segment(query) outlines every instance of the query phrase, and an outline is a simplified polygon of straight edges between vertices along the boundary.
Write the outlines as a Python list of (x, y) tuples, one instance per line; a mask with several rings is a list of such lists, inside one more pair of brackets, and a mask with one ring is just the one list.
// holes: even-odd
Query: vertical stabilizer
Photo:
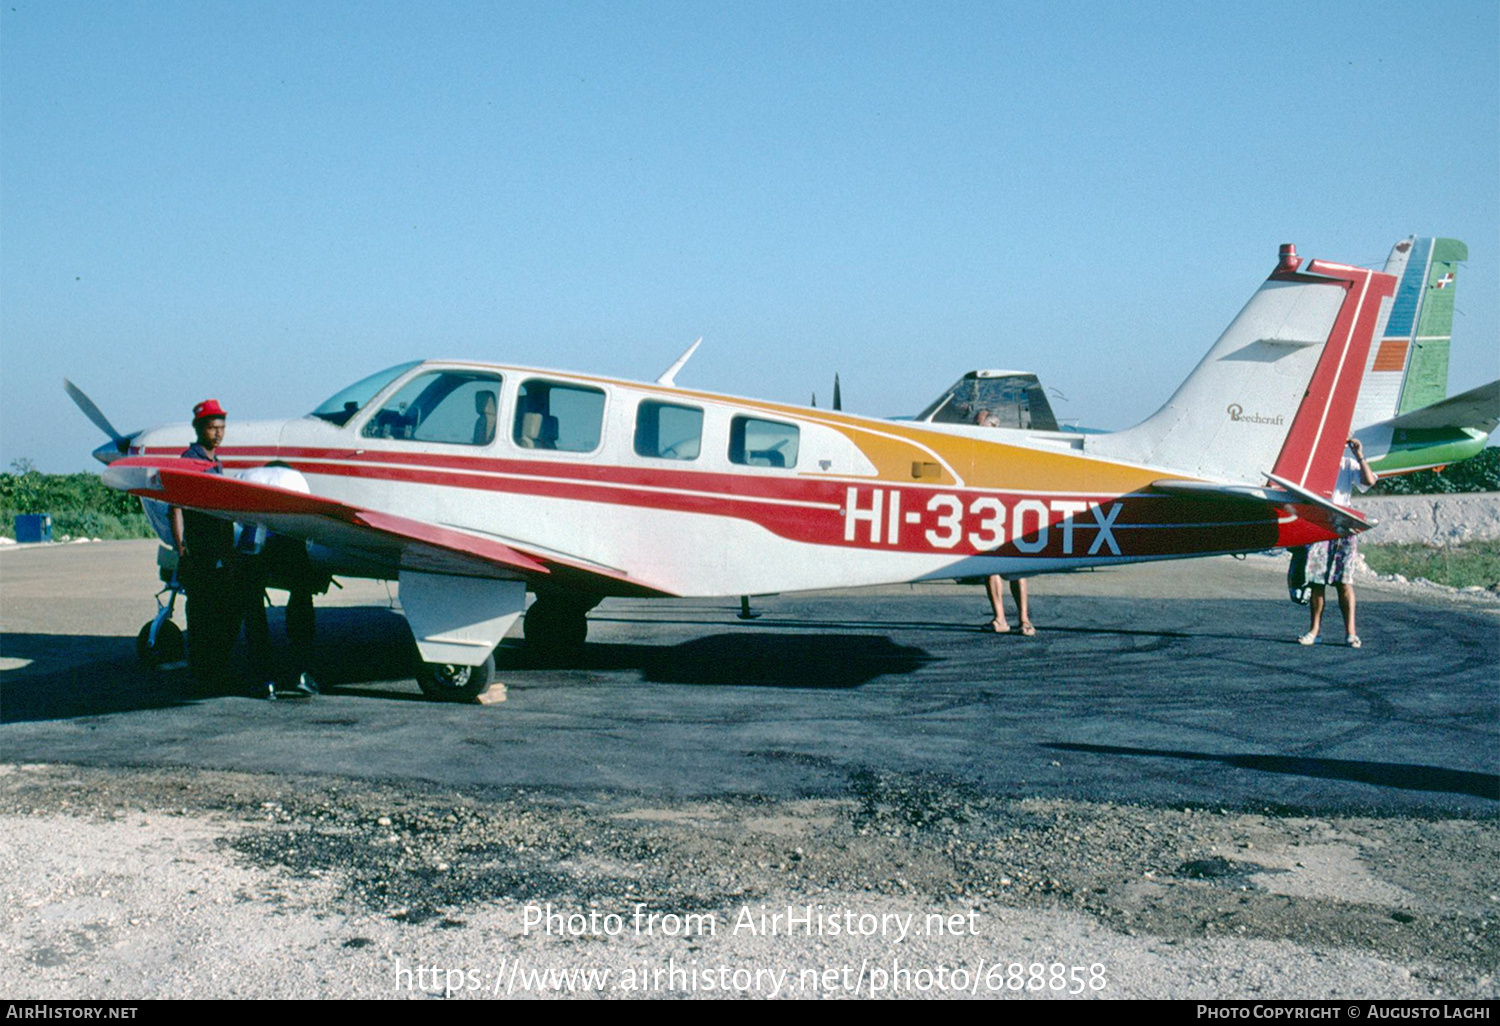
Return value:
[(1394, 245), (1384, 270), (1399, 280), (1391, 313), (1368, 357), (1364, 383), (1353, 421), (1356, 428), (1380, 422), (1440, 401), (1447, 396), (1448, 363), (1458, 262), (1468, 259), (1466, 245), (1456, 239), (1411, 237)]
[(1314, 261), (1307, 270), (1307, 276), (1322, 276), (1346, 283), (1346, 297), (1271, 473), (1323, 497), (1332, 497), (1372, 343), (1380, 324), (1387, 320), (1397, 282), (1393, 276), (1367, 269)]
[(1311, 491), (1329, 495), (1348, 432), (1372, 338), (1395, 286), (1395, 279), (1381, 272), (1316, 261), (1303, 270), (1293, 247), (1284, 246), (1281, 262), (1162, 409), (1132, 429), (1086, 439), (1086, 451), (1216, 481), (1262, 484), (1269, 470)]

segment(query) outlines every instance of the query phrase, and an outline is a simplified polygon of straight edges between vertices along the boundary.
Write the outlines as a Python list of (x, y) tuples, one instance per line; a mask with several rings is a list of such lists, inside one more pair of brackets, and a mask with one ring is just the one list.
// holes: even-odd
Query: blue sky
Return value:
[(0, 470), (22, 457), (49, 471), (88, 470), (99, 435), (62, 393), (64, 375), (84, 388), (123, 431), (186, 418), (194, 401), (217, 396), (234, 418), (297, 416), (357, 377), (416, 356), (458, 356), (652, 379), (700, 334), (705, 345), (678, 378), (682, 385), (803, 403), (841, 374), (846, 409), (878, 415), (912, 413), (970, 367), (1031, 368), (1059, 393), (1058, 414), (1113, 429), (1148, 416), (1184, 377), (1274, 264), (1278, 243), (1294, 242), (1304, 256), (1379, 266), (1398, 237), (1428, 233), (1466, 239), (1473, 259), (1460, 271), (1451, 392), (1497, 377), (1500, 293), (1500, 10), (1490, 0), (1449, 4), (589, 3), (7, 2), (0, 14)]

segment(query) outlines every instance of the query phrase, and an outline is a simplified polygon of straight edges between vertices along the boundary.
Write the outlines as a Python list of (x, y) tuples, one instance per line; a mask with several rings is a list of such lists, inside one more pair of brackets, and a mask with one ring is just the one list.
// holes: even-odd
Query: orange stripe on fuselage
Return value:
[[(1109, 461), (1085, 454), (1051, 451), (975, 434), (956, 434), (908, 421), (890, 421), (839, 412), (579, 373), (467, 361), (441, 361), (444, 366), (471, 367), (529, 378), (587, 383), (608, 389), (611, 402), (633, 405), (644, 398), (669, 402), (696, 401), (747, 414), (826, 427), (847, 439), (874, 466), (879, 484), (1011, 490), (1032, 493), (1122, 494), (1141, 490), (1155, 480), (1182, 476)], [(461, 456), (430, 452), (417, 442), (408, 449), (370, 449), (369, 455), (382, 462), (389, 459), (485, 471), (513, 462), (530, 462), (538, 451), (499, 447), (494, 451)], [(772, 474), (762, 467), (745, 474), (731, 468), (704, 471), (686, 463), (678, 469), (694, 474), (725, 475), (750, 483), (768, 480), (845, 479), (848, 475), (819, 473), (814, 463)], [(596, 457), (570, 462), (579, 474), (599, 473), (655, 471), (657, 462), (628, 457), (608, 460)], [(284, 450), (274, 446), (235, 447), (223, 446), (223, 458), (274, 458)], [(176, 446), (145, 450), (151, 454), (178, 455)], [(350, 436), (350, 447), (362, 450), (369, 442)]]
[[(746, 411), (825, 426), (845, 436), (872, 463), (881, 482), (893, 484), (924, 484), (1038, 492), (1089, 493), (1126, 493), (1146, 487), (1151, 481), (1181, 476), (1115, 463), (1094, 457), (1046, 451), (977, 436), (955, 435), (906, 421), (888, 421), (769, 402), (673, 389), (657, 393), (664, 398), (676, 397), (733, 405)], [(936, 475), (917, 477), (913, 464), (935, 465)], [(823, 477), (800, 467), (786, 476)], [(635, 390), (652, 391), (648, 386), (628, 385)], [(619, 384), (602, 378), (593, 380), (609, 384)]]

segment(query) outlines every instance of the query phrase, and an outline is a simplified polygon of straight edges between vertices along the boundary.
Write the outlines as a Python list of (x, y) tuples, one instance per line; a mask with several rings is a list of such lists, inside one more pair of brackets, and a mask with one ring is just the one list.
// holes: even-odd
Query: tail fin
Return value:
[(1331, 494), (1373, 336), (1395, 287), (1395, 279), (1381, 272), (1315, 261), (1303, 270), (1293, 247), (1283, 246), (1281, 262), (1173, 396), (1157, 413), (1129, 430), (1088, 438), (1087, 450), (1111, 458), (1152, 465), (1194, 477), (1220, 481), (1263, 483), (1268, 470), (1304, 489), (1326, 495)]
[(1370, 355), (1353, 423), (1358, 429), (1426, 406), (1446, 398), (1457, 263), (1467, 259), (1467, 246), (1457, 239), (1411, 237), (1395, 244), (1383, 271), (1400, 279), (1389, 319), (1378, 335), (1378, 343)]

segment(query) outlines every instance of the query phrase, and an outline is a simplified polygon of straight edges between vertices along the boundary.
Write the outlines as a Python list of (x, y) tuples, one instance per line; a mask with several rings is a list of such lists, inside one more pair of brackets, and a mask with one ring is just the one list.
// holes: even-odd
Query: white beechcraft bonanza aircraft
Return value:
[(399, 579), (400, 600), (423, 660), (427, 693), (457, 699), (476, 695), (492, 679), (494, 649), (536, 594), (524, 624), (528, 645), (563, 651), (583, 643), (587, 611), (605, 596), (731, 596), (987, 575), (1048, 573), (1098, 565), (1251, 551), (1304, 544), (1368, 529), (1367, 518), (1330, 500), (1375, 330), (1386, 319), (1397, 278), (1374, 270), (1317, 261), (1305, 265), (1287, 245), (1273, 272), (1161, 410), (1134, 428), (1108, 434), (1014, 431), (959, 423), (901, 422), (694, 391), (673, 385), (677, 364), (653, 384), (477, 362), (438, 360), (403, 364), (359, 381), (300, 419), (232, 423), (219, 456), (232, 471), (282, 459), (307, 477), (311, 496), (212, 474), (177, 456), (194, 437), (185, 423), (119, 437), (85, 398), (79, 404), (116, 439), (99, 450), (108, 485), (307, 540), (333, 573)]

